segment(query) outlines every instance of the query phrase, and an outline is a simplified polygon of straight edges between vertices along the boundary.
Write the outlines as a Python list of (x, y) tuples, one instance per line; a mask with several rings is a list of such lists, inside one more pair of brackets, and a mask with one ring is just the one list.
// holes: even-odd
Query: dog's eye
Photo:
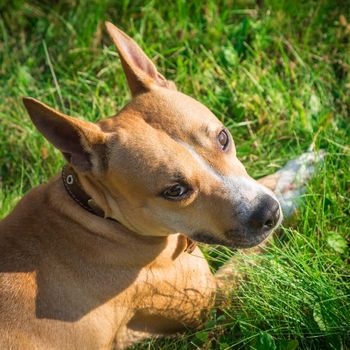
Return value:
[(183, 184), (177, 184), (170, 187), (163, 192), (163, 196), (165, 199), (174, 200), (180, 200), (184, 198), (189, 194), (190, 194), (190, 189), (187, 185)]
[(221, 130), (217, 137), (217, 139), (219, 143), (221, 149), (225, 151), (227, 148), (229, 144), (230, 140), (229, 136), (226, 130), (224, 129), (222, 130)]

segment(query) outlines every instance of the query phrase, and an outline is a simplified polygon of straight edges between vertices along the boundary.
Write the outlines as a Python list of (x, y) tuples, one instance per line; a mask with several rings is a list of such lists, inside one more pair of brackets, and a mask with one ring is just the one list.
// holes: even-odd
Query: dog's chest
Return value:
[(200, 250), (197, 247), (191, 254), (187, 253), (183, 253), (170, 263), (166, 264), (157, 263), (144, 268), (139, 275), (133, 289), (129, 295), (130, 299), (130, 304), (134, 306), (135, 310), (142, 310), (143, 313), (158, 314), (169, 319), (178, 319), (181, 323), (192, 324), (199, 321), (202, 310), (208, 310), (212, 305), (216, 287), (214, 278), (205, 259)]

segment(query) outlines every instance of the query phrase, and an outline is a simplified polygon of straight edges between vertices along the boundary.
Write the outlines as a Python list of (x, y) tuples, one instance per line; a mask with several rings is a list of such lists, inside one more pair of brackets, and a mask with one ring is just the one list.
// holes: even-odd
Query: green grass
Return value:
[[(35, 130), (21, 103), (21, 96), (33, 96), (69, 114), (93, 121), (113, 115), (129, 100), (129, 94), (116, 52), (103, 28), (103, 21), (111, 20), (136, 39), (165, 75), (176, 82), (180, 90), (202, 101), (230, 128), (235, 140), (239, 156), (252, 176), (259, 177), (273, 172), (290, 159), (307, 150), (311, 143), (328, 152), (325, 162), (309, 185), (302, 206), (292, 224), (285, 224), (269, 250), (260, 257), (247, 257), (240, 253), (236, 253), (237, 265), (248, 277), (232, 295), (223, 310), (214, 310), (204, 330), (198, 332), (190, 331), (176, 338), (146, 341), (135, 349), (350, 349), (350, 270), (349, 266), (350, 216), (350, 131), (349, 122), (350, 100), (350, 14), (348, 1), (285, 1), (269, 0), (259, 9), (254, 1), (127, 1), (22, 1), (0, 2), (0, 216), (5, 216), (29, 189), (45, 181), (58, 172), (63, 163), (62, 157)], [(211, 247), (206, 253), (214, 269), (234, 254), (227, 249)], [(258, 260), (258, 264), (248, 264), (250, 259)]]

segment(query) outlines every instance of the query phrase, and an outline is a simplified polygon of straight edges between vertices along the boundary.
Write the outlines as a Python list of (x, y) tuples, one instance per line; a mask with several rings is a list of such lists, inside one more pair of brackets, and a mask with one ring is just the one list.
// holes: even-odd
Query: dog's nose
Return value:
[(280, 212), (279, 203), (269, 195), (264, 195), (260, 200), (258, 205), (250, 216), (248, 220), (248, 225), (252, 228), (258, 230), (268, 231), (275, 227), (278, 221), (280, 216)]

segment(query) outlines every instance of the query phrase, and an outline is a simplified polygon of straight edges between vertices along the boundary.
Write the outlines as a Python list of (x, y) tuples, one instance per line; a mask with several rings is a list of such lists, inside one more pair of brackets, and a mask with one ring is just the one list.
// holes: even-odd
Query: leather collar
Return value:
[(92, 213), (100, 217), (105, 218), (104, 211), (97, 206), (95, 202), (83, 189), (77, 175), (72, 167), (65, 165), (62, 170), (62, 180), (65, 188), (68, 193), (72, 199), (82, 207)]
[[(95, 202), (83, 189), (76, 173), (72, 167), (68, 165), (65, 165), (62, 170), (62, 180), (65, 188), (70, 197), (83, 208), (95, 215), (105, 219), (115, 220), (110, 218), (106, 218), (103, 210), (97, 206)], [(186, 238), (186, 246), (184, 252), (191, 254), (198, 244), (187, 237)]]

